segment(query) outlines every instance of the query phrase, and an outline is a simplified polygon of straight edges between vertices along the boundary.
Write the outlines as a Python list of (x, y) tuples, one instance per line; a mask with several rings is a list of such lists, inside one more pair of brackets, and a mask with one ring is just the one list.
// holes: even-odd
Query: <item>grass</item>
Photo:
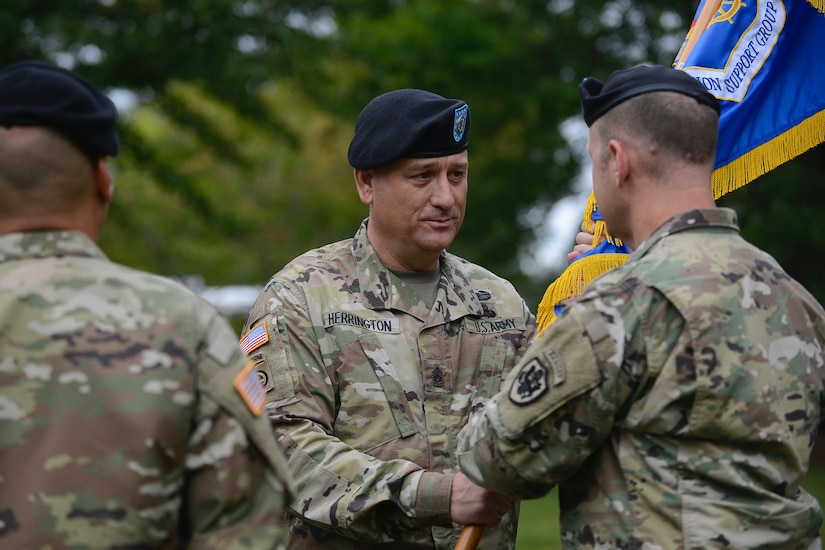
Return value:
[[(555, 488), (550, 494), (540, 499), (524, 501), (521, 506), (521, 513), (516, 548), (520, 550), (560, 550), (561, 548), (558, 520), (559, 512), (557, 491)], [(803, 485), (805, 489), (817, 498), (821, 505), (825, 506), (825, 463), (810, 470)]]

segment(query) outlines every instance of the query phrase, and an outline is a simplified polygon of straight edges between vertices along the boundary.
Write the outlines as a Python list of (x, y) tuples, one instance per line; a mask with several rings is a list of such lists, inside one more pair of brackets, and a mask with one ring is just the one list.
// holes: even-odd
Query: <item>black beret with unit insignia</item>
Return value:
[(348, 161), (354, 168), (365, 169), (377, 168), (403, 158), (429, 158), (447, 156), (466, 150), (468, 146), (470, 118), (469, 107), (463, 100), (447, 99), (434, 93), (417, 89), (400, 89), (383, 94), (373, 99), (362, 111), (356, 120), (355, 133), (348, 151)]
[(118, 152), (118, 139), (115, 122), (117, 117), (117, 110), (113, 102), (99, 89), (88, 81), (70, 71), (44, 61), (23, 61), (10, 65), (0, 72), (0, 125), (5, 127), (22, 126), (42, 126), (60, 132), (86, 152), (95, 155), (115, 156)]
[(579, 86), (583, 116), (589, 127), (599, 118), (626, 100), (647, 93), (662, 91), (670, 91), (687, 95), (712, 108), (719, 114), (720, 108), (718, 101), (701, 83), (684, 71), (660, 65), (638, 65), (638, 66), (613, 72), (604, 83), (594, 78), (585, 78)]

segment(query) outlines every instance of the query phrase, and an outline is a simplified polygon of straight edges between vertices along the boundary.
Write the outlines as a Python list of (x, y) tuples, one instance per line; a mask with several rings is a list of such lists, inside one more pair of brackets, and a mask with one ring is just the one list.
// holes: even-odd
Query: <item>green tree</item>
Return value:
[[(102, 244), (115, 260), (170, 275), (201, 274), (209, 285), (237, 283), (260, 284), (286, 261), (308, 248), (351, 235), (366, 210), (357, 200), (345, 154), (356, 115), (371, 97), (393, 88), (416, 87), (467, 100), (472, 110), (470, 193), (468, 216), (453, 250), (513, 280), (531, 304), (536, 305), (554, 272), (533, 281), (520, 271), (517, 259), (535, 241), (535, 222), (523, 215), (529, 208), (545, 208), (567, 194), (580, 166), (559, 128), (566, 119), (580, 116), (576, 86), (584, 76), (606, 77), (612, 70), (639, 62), (672, 63), (696, 8), (697, 1), (493, 0), (242, 0), (6, 0), (0, 15), (0, 64), (34, 57), (56, 61), (115, 91), (129, 91), (137, 106), (123, 111), (121, 122), (123, 153), (116, 161), (118, 191)], [(805, 281), (819, 278), (795, 253), (819, 233), (809, 227), (801, 234), (792, 208), (774, 204), (791, 189), (804, 187), (815, 171), (793, 167), (734, 193), (746, 229), (769, 209), (781, 231), (759, 236), (791, 253), (796, 276)], [(783, 190), (758, 200), (748, 198), (781, 177)]]

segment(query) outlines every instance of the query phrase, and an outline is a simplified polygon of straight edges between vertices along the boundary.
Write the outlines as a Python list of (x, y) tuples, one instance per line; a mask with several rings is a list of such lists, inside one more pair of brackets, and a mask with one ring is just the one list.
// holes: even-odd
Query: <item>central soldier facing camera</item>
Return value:
[(348, 155), (360, 200), (369, 207), (369, 214), (352, 238), (310, 251), (291, 261), (270, 280), (251, 309), (240, 345), (257, 362), (258, 374), (269, 395), (268, 412), (288, 460), (296, 495), (291, 511), (290, 548), (310, 549), (427, 548), (452, 549), (466, 523), (488, 526), (479, 549), (514, 549), (519, 509), (513, 498), (480, 488), (456, 470), (456, 438), (472, 412), (483, 407), (524, 352), (535, 332), (535, 319), (511, 283), (485, 269), (447, 252), (463, 221), (468, 189), (470, 110), (465, 102), (414, 89), (401, 89), (378, 96), (359, 114)]

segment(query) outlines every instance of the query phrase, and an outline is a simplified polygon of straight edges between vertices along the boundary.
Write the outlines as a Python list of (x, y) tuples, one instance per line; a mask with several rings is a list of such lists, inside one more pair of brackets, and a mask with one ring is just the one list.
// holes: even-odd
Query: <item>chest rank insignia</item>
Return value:
[(549, 369), (536, 357), (528, 362), (520, 371), (509, 392), (509, 398), (514, 404), (522, 406), (528, 405), (536, 401), (548, 391), (549, 387), (548, 381)]
[(444, 374), (442, 370), (437, 366), (433, 371), (431, 376), (432, 382), (434, 386), (440, 388), (444, 386)]

